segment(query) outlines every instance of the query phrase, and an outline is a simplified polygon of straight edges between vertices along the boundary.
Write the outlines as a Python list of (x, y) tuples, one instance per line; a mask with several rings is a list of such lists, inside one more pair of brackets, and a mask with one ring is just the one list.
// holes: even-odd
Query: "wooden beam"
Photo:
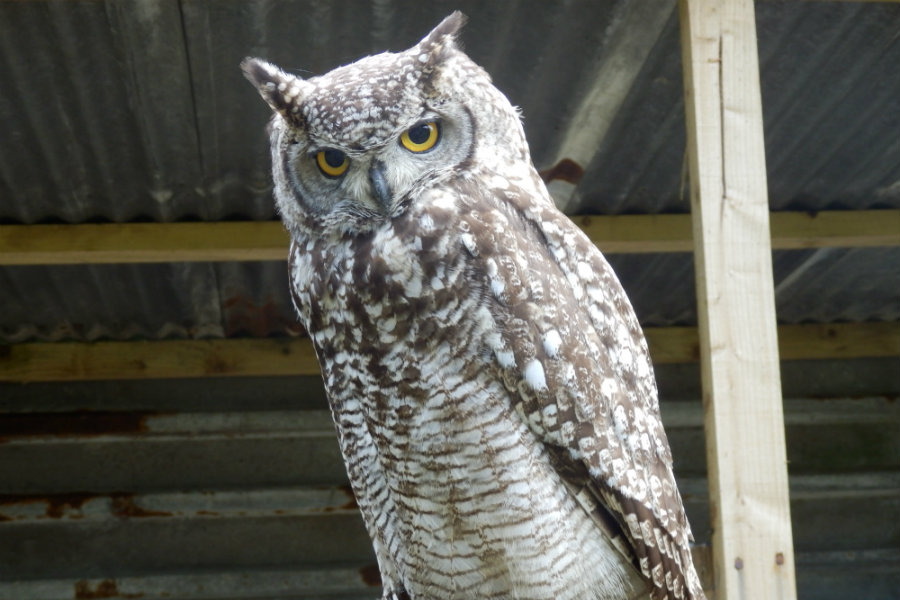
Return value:
[[(788, 324), (778, 326), (778, 350), (781, 360), (813, 360), (900, 357), (900, 323), (885, 323)], [(660, 327), (645, 329), (653, 364), (673, 364), (695, 362), (700, 359), (700, 344), (697, 327)]]
[[(109, 341), (91, 343), (71, 342), (0, 345), (0, 381), (11, 382), (141, 379), (186, 378), (226, 376), (252, 376), (319, 375), (319, 369), (312, 346), (307, 338), (239, 338), (211, 340), (178, 340), (125, 342)], [(783, 359), (845, 359), (867, 357), (897, 357), (900, 323), (822, 324), (784, 325), (778, 328)], [(695, 363), (700, 355), (697, 329), (690, 327), (647, 328), (645, 331), (654, 364)]]
[(647, 253), (692, 252), (690, 215), (621, 215), (619, 216), (575, 216), (571, 218), (605, 254), (628, 253)]
[(43, 264), (78, 264), (214, 261), (257, 261), (286, 259), (289, 237), (280, 222), (216, 222), (212, 223), (147, 223), (7, 226), (0, 227), (0, 264), (10, 265)]
[(793, 212), (770, 213), (770, 234), (772, 249), (792, 249), (853, 247), (900, 246), (900, 210), (879, 210), (853, 211), (825, 211), (817, 213)]
[(858, 358), (900, 358), (900, 323), (846, 323), (824, 324), (783, 325), (778, 327), (778, 344), (781, 360), (851, 359)]
[[(0, 225), (0, 265), (76, 264), (213, 261), (277, 261), (286, 259), (289, 240), (286, 232), (279, 222), (214, 222), (210, 223), (151, 223), (60, 225)], [(837, 247), (900, 246), (900, 210), (882, 210), (773, 213), (771, 217), (772, 248), (791, 249)], [(615, 216), (573, 216), (573, 220), (606, 254), (689, 252), (693, 250), (690, 215), (619, 215)]]
[(763, 128), (754, 6), (753, 0), (679, 0), (697, 290), (699, 331), (715, 579), (718, 598), (730, 600), (770, 599), (787, 600), (796, 598), (796, 589), (777, 338)]
[(72, 381), (265, 375), (269, 376), (319, 374), (319, 368), (312, 346), (307, 339), (290, 338), (286, 339), (268, 338), (264, 339), (172, 340), (159, 341), (78, 343), (74, 342), (52, 343), (28, 343), (0, 347), (0, 381)]

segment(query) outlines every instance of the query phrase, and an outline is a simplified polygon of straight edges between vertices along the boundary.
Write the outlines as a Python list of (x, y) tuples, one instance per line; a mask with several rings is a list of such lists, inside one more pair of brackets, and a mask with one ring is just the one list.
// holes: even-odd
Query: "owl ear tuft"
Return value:
[(459, 32), (466, 22), (467, 18), (463, 13), (457, 10), (452, 13), (441, 21), (419, 44), (419, 49), (429, 53), (439, 51), (446, 45), (453, 45)]
[(467, 19), (461, 11), (456, 11), (448, 16), (412, 49), (415, 54), (416, 60), (420, 62), (422, 77), (421, 82), (426, 91), (434, 92), (434, 77), (438, 68), (456, 48), (456, 38)]
[(262, 97), (272, 109), (278, 113), (289, 122), (297, 126), (302, 123), (300, 108), (305, 95), (307, 84), (303, 79), (285, 72), (264, 60), (248, 57), (241, 62), (241, 68), (246, 78), (255, 86)]

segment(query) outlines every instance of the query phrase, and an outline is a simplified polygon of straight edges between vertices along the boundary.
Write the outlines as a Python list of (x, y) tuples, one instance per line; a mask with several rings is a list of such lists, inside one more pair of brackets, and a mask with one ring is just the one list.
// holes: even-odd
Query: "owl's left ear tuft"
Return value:
[(301, 123), (300, 107), (304, 98), (307, 84), (303, 79), (286, 73), (277, 67), (263, 60), (247, 57), (241, 63), (241, 68), (246, 78), (255, 86), (262, 97), (273, 110), (277, 112), (288, 121), (298, 127)]

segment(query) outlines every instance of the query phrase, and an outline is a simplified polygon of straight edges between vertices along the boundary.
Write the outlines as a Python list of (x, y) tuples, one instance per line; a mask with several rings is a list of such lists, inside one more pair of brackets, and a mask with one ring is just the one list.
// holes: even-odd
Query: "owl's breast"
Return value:
[(516, 412), (516, 400), (504, 383), (491, 350), (503, 326), (488, 274), (480, 269), (465, 241), (470, 232), (455, 215), (460, 206), (437, 196), (425, 211), (412, 211), (370, 234), (337, 243), (294, 244), (291, 264), (294, 299), (316, 347), (341, 446), (358, 502), (388, 577), (395, 578), (413, 598), (529, 597), (541, 600), (612, 597), (633, 575), (618, 553), (596, 532), (593, 522), (567, 490), (545, 447)]
[(483, 297), (460, 249), (459, 233), (456, 229), (455, 207), (431, 205), (428, 212), (412, 210), (365, 234), (352, 237), (293, 241), (290, 257), (290, 276), (292, 296), (301, 320), (312, 338), (323, 364), (334, 359), (349, 359), (349, 355), (365, 356), (366, 367), (378, 378), (410, 379), (411, 375), (400, 368), (418, 364), (437, 352), (444, 341), (463, 351), (459, 346), (466, 336), (475, 336), (494, 324), (486, 322), (471, 323), (472, 316), (483, 303)]
[(439, 344), (435, 352), (422, 355), (413, 380), (379, 379), (366, 373), (359, 376), (365, 393), (358, 402), (332, 390), (338, 398), (336, 417), (348, 429), (341, 439), (345, 458), (362, 474), (355, 487), (365, 520), (385, 526), (371, 529), (379, 546), (392, 548), (392, 559), (411, 598), (462, 599), (481, 597), (525, 597), (541, 600), (608, 598), (635, 583), (630, 567), (597, 531), (590, 517), (568, 492), (547, 451), (516, 413), (507, 391), (485, 362), (460, 356)]

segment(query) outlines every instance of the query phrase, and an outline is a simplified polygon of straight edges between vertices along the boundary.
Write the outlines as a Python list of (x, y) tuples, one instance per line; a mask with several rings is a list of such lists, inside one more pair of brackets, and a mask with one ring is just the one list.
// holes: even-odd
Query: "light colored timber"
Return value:
[[(810, 360), (900, 357), (900, 322), (880, 323), (791, 324), (778, 326), (778, 350), (781, 360)], [(671, 364), (695, 362), (700, 359), (700, 343), (697, 327), (659, 327), (644, 329), (651, 355), (654, 364)]]
[[(0, 225), (0, 265), (80, 264), (212, 261), (277, 261), (286, 259), (289, 237), (280, 222), (213, 222), (209, 223), (142, 223), (63, 225)], [(790, 249), (844, 247), (900, 246), (900, 210), (881, 210), (771, 213), (772, 249)], [(573, 220), (605, 254), (691, 252), (693, 248), (690, 215), (620, 215), (616, 216), (573, 216)]]
[[(282, 376), (319, 375), (319, 368), (312, 346), (307, 338), (241, 338), (239, 339), (191, 340), (28, 343), (0, 346), (0, 381), (13, 382), (185, 378), (228, 376)], [(866, 357), (895, 357), (899, 355), (900, 323), (825, 324), (782, 325), (779, 329), (782, 359), (842, 359)], [(697, 329), (688, 327), (646, 328), (646, 334), (654, 364), (664, 364), (696, 362), (700, 356)]]
[(41, 264), (80, 264), (178, 262), (205, 261), (263, 261), (286, 260), (289, 237), (280, 222), (249, 222), (180, 223), (150, 223), (0, 226), (0, 264), (12, 265)]
[(0, 381), (62, 381), (179, 378), (265, 375), (269, 376), (315, 374), (320, 373), (312, 346), (307, 339), (271, 339), (178, 340), (123, 342), (112, 341), (91, 343), (68, 342), (56, 343), (27, 343), (0, 347)]
[(849, 211), (826, 211), (817, 213), (789, 212), (770, 213), (770, 228), (772, 249), (790, 249), (843, 247), (900, 246), (900, 210), (883, 210)]
[(719, 600), (795, 600), (796, 588), (776, 319), (754, 0), (679, 0), (698, 312), (700, 361), (704, 404), (715, 588)]

